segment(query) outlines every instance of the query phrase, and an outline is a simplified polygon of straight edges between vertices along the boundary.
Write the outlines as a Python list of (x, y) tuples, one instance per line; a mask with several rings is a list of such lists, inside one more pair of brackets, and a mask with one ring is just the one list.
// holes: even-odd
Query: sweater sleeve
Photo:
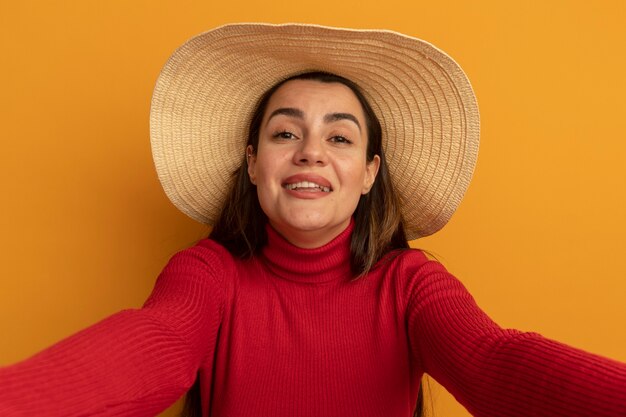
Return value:
[(407, 307), (409, 336), (412, 349), (426, 372), (433, 377), (475, 416), (565, 416), (570, 417), (581, 416), (626, 416), (626, 364), (585, 352), (543, 337), (538, 334), (500, 328), (479, 308), (464, 286), (437, 262), (426, 262), (417, 270)]
[(174, 256), (161, 273), (150, 296), (142, 308), (121, 311), (19, 363), (0, 369), (0, 415), (4, 417), (33, 416), (154, 416), (177, 400), (194, 382), (198, 368), (205, 358), (212, 355), (224, 301), (224, 289), (218, 279), (222, 277), (217, 257), (205, 248), (195, 246)]

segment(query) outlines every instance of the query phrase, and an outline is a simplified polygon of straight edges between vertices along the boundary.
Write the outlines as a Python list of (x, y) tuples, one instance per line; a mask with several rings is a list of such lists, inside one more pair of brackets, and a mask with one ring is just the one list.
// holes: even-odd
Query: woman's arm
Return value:
[(408, 325), (412, 348), (428, 374), (432, 376), (475, 416), (626, 416), (626, 364), (588, 353), (545, 338), (538, 334), (500, 328), (481, 310), (461, 283), (436, 262), (427, 262), (418, 270), (408, 307)]
[(160, 275), (153, 291), (143, 308), (122, 311), (62, 341), (26, 360), (0, 370), (0, 416), (153, 416), (176, 401), (193, 384), (198, 368), (203, 362), (212, 360), (212, 354), (223, 308), (224, 294), (219, 258), (207, 248), (196, 246), (174, 256)]

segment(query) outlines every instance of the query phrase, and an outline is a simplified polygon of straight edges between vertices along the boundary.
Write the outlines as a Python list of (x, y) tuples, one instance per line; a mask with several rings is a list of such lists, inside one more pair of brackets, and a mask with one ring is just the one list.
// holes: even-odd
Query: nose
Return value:
[(327, 157), (322, 138), (308, 136), (300, 142), (300, 145), (294, 154), (294, 163), (297, 165), (306, 165), (315, 166), (313, 165), (324, 166), (327, 162)]

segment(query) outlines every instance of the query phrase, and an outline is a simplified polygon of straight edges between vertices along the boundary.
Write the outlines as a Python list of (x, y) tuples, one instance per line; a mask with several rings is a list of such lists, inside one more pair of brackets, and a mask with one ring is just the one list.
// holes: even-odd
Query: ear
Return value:
[(372, 161), (366, 163), (366, 169), (362, 191), (363, 195), (368, 193), (372, 187), (375, 181), (380, 165), (380, 157), (376, 154), (372, 160)]
[(256, 154), (252, 145), (248, 145), (246, 149), (247, 170), (250, 180), (252, 184), (256, 185)]

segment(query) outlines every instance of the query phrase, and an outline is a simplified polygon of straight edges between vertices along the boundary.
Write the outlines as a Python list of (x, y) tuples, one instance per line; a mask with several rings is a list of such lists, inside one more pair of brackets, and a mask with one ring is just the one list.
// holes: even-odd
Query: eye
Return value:
[(291, 132), (287, 131), (281, 131), (274, 133), (272, 137), (278, 139), (285, 139), (287, 140), (292, 139), (296, 139), (297, 137), (296, 135)]
[(349, 139), (344, 136), (339, 135), (335, 135), (330, 138), (330, 141), (336, 143), (341, 143), (350, 144), (352, 143)]

